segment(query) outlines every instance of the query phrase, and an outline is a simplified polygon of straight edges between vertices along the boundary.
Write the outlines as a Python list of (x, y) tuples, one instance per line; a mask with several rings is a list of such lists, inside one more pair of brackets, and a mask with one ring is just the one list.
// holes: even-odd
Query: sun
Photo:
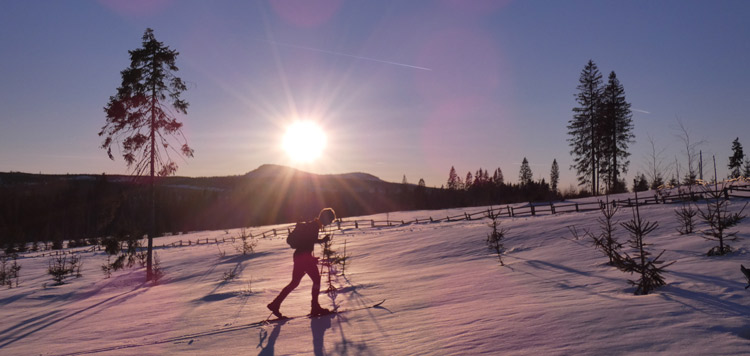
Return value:
[(287, 127), (282, 143), (282, 147), (287, 154), (293, 161), (301, 163), (311, 163), (319, 158), (325, 148), (327, 139), (325, 133), (318, 123), (311, 121), (296, 121)]

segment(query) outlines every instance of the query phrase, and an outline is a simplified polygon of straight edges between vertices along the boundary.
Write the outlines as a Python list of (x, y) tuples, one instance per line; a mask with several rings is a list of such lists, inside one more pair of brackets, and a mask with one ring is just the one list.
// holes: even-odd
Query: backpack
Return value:
[(303, 231), (302, 233), (304, 222), (298, 222), (295, 226), (294, 230), (290, 232), (286, 240), (287, 244), (293, 249), (299, 249), (303, 243), (302, 239)]

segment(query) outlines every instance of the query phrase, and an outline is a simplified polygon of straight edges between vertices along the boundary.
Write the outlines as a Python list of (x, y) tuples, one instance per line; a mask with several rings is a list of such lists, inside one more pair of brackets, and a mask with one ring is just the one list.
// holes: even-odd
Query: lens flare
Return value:
[(282, 142), (282, 146), (284, 150), (293, 161), (307, 163), (311, 163), (320, 157), (326, 145), (327, 139), (325, 133), (317, 123), (312, 121), (297, 121), (290, 125), (287, 129)]

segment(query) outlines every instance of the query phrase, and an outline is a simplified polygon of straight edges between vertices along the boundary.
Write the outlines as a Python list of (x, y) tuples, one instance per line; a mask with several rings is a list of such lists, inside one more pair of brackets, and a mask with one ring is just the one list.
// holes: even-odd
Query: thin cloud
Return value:
[(269, 43), (279, 46), (306, 50), (339, 56), (342, 56), (356, 59), (370, 61), (380, 63), (393, 65), (405, 67), (415, 69), (428, 71), (432, 71), (432, 69), (408, 64), (384, 60), (368, 57), (360, 56), (339, 52), (330, 51), (322, 49), (315, 48), (297, 45), (285, 43), (269, 40), (260, 40)]

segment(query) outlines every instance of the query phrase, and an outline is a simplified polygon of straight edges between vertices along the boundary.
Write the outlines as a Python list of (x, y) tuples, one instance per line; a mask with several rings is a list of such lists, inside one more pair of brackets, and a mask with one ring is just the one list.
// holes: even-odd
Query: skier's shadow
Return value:
[(316, 317), (311, 319), (311, 329), (313, 337), (313, 349), (316, 356), (325, 354), (324, 349), (324, 339), (325, 333), (331, 326), (331, 322), (335, 315), (336, 314), (323, 315), (325, 316)]
[[(281, 327), (287, 321), (279, 321), (274, 327), (270, 335), (269, 335), (265, 329), (260, 328), (260, 334), (258, 347), (262, 349), (261, 350), (258, 356), (273, 356), (275, 353), (274, 349), (276, 341), (280, 335)], [(267, 340), (266, 346), (264, 348), (263, 343)]]
[[(325, 332), (331, 328), (331, 322), (335, 315), (335, 314), (328, 315), (312, 318), (310, 323), (313, 339), (313, 345), (314, 355), (325, 355), (324, 346), (324, 342)], [(262, 348), (258, 355), (259, 356), (271, 356), (275, 355), (275, 344), (281, 332), (281, 326), (287, 322), (285, 321), (281, 321), (276, 324), (270, 334), (265, 329), (261, 329), (260, 332), (258, 348)]]

